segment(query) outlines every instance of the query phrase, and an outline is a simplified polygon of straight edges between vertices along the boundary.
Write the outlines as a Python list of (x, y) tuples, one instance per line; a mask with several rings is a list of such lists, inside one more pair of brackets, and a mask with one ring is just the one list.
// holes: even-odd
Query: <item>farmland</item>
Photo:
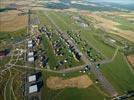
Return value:
[[(1, 19), (0, 20), (1, 25), (0, 28), (1, 31), (16, 31), (25, 27), (26, 27), (27, 23), (27, 18), (24, 14), (24, 16), (19, 16), (17, 15), (22, 12), (17, 11), (8, 11), (6, 12), (1, 12), (0, 15)], [(14, 24), (15, 23), (17, 24)]]
[[(131, 24), (131, 22), (126, 21), (121, 18), (117, 17), (112, 18), (113, 20), (113, 22), (110, 18), (110, 20), (108, 19), (112, 16), (108, 17), (108, 15), (106, 20), (106, 17), (104, 18), (100, 16), (97, 16), (97, 14), (89, 13), (84, 13), (84, 16), (87, 16), (91, 19), (92, 18), (98, 22), (95, 24), (99, 26), (97, 27), (102, 27), (103, 28), (108, 32), (113, 33), (120, 36), (132, 41), (133, 41), (133, 37), (134, 38), (132, 34), (133, 34), (133, 27), (132, 29), (133, 24)], [(105, 16), (104, 14), (103, 16)], [(107, 25), (108, 23), (108, 27)]]

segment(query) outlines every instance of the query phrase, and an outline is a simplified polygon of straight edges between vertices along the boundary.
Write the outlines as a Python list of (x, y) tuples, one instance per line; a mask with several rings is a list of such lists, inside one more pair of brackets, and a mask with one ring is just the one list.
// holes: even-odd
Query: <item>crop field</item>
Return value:
[(109, 16), (107, 16), (107, 18), (117, 22), (121, 24), (116, 26), (118, 27), (125, 30), (134, 31), (133, 25), (134, 25), (133, 23), (129, 21), (124, 19), (124, 18), (117, 16), (113, 17), (113, 18)]
[(27, 18), (24, 14), (24, 16), (19, 16), (17, 15), (22, 12), (17, 11), (8, 11), (6, 12), (1, 12), (0, 15), (1, 19), (0, 20), (1, 25), (0, 26), (0, 30), (3, 31), (15, 31), (23, 28), (26, 27), (27, 23)]
[[(93, 19), (93, 21), (97, 21), (97, 23), (95, 22), (94, 24), (98, 25), (97, 26), (102, 28), (106, 31), (110, 33), (112, 33), (118, 35), (127, 39), (131, 41), (133, 41), (134, 36), (133, 35), (133, 30), (131, 31), (133, 25), (132, 23), (131, 25), (131, 22), (126, 21), (121, 18), (117, 17), (113, 18), (110, 16), (112, 19), (116, 19), (114, 20), (108, 19), (107, 15), (106, 18), (104, 18), (101, 16), (95, 15), (97, 14), (89, 13), (83, 13), (83, 15), (89, 17), (90, 20)], [(131, 28), (131, 29), (123, 29), (118, 27), (122, 27)]]
[[(107, 78), (114, 86), (120, 93), (124, 93), (124, 92), (129, 90), (133, 88), (134, 81), (131, 80), (134, 80), (134, 74), (132, 73), (130, 65), (127, 63), (126, 58), (119, 50), (115, 58), (112, 62), (108, 63), (109, 64), (102, 65), (101, 69), (103, 73)], [(96, 34), (98, 33), (103, 34), (102, 31), (91, 29), (90, 29), (91, 31), (85, 28), (84, 29), (74, 24), (72, 25), (73, 20), (71, 19), (71, 15), (67, 14), (69, 13), (59, 12), (54, 12), (50, 11), (46, 13), (58, 26), (59, 27), (65, 32), (70, 29), (71, 30), (76, 30), (81, 31), (81, 37), (87, 39), (85, 40), (92, 44), (93, 44), (94, 48), (96, 48), (101, 52), (107, 57), (108, 57), (112, 58), (116, 49), (104, 43), (99, 41), (94, 35), (96, 32)], [(45, 17), (46, 19), (44, 12), (40, 12)], [(107, 34), (109, 33), (104, 33)], [(125, 74), (128, 73), (130, 74)], [(115, 35), (114, 37), (116, 37)]]

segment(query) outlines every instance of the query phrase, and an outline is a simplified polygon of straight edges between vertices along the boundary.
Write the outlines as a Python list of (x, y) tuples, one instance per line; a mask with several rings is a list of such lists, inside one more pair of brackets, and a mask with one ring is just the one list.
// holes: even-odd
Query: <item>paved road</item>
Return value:
[(109, 96), (112, 96), (113, 97), (118, 95), (118, 93), (111, 84), (104, 76), (99, 69), (98, 69), (92, 65), (90, 65), (91, 71), (92, 73), (93, 71), (94, 75), (98, 78), (99, 82), (104, 89), (105, 90), (107, 90), (105, 91), (111, 95)]

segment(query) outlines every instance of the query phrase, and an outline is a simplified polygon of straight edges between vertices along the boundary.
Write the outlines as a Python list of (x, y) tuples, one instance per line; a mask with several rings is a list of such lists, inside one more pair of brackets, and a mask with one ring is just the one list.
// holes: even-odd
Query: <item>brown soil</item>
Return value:
[(129, 62), (132, 66), (133, 70), (134, 68), (134, 55), (129, 55), (131, 56), (127, 56), (127, 58)]
[(0, 30), (3, 31), (15, 31), (19, 29), (24, 28), (27, 24), (27, 16), (26, 15), (24, 16), (18, 16), (19, 12), (20, 14), (21, 12), (14, 10), (6, 12), (4, 12), (0, 13)]
[(73, 87), (82, 88), (86, 88), (90, 86), (91, 84), (92, 86), (92, 82), (93, 83), (87, 75), (83, 75), (81, 76), (68, 79), (65, 79), (65, 80), (61, 77), (49, 77), (46, 82), (48, 88), (52, 89), (53, 90), (63, 89), (67, 87)]

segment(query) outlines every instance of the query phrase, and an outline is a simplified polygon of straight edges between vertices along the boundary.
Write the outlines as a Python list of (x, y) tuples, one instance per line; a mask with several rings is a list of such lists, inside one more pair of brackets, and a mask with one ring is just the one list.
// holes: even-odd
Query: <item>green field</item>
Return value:
[[(46, 20), (46, 18), (41, 14), (43, 13), (38, 13), (39, 15), (39, 17), (41, 21), (40, 26), (47, 25), (47, 27), (48, 31), (52, 33), (51, 38), (51, 40), (44, 35), (43, 33), (42, 37), (43, 35), (43, 41), (42, 45), (44, 49), (45, 50), (46, 50), (47, 55), (49, 58), (48, 63), (50, 67), (51, 68), (53, 69), (54, 67), (59, 68), (58, 66), (58, 62), (60, 61), (64, 61), (66, 58), (67, 62), (63, 64), (65, 65), (64, 66), (65, 68), (78, 66), (83, 64), (83, 61), (79, 60), (81, 61), (78, 61), (74, 58), (72, 53), (71, 53), (69, 49), (65, 43), (60, 37), (60, 36), (56, 34), (58, 34), (56, 30), (50, 28), (53, 28), (50, 26), (53, 26), (51, 22), (48, 21), (50, 20)], [(62, 52), (65, 54), (62, 56), (58, 56), (57, 54), (57, 57), (54, 53), (54, 49), (56, 49), (52, 46), (52, 42), (53, 43), (57, 41), (61, 41), (58, 43), (62, 45), (61, 48), (62, 46)]]
[(18, 38), (18, 39), (26, 36), (26, 28), (23, 29), (22, 29), (12, 32), (4, 32), (0, 31), (0, 40), (2, 40), (14, 38)]
[[(98, 91), (94, 85), (91, 86), (85, 89), (71, 88), (67, 88), (60, 90), (53, 90), (49, 89), (46, 85), (46, 81), (48, 77), (53, 76), (61, 76), (62, 78), (62, 74), (58, 74), (47, 72), (42, 72), (42, 75), (44, 76), (42, 76), (44, 83), (42, 90), (42, 94), (41, 98), (48, 100), (69, 100), (67, 99), (72, 100), (88, 100), (92, 98), (92, 99), (94, 98), (96, 100), (103, 100), (105, 98), (109, 98), (105, 96), (99, 92)], [(76, 72), (76, 73), (69, 74), (65, 74), (67, 75), (63, 77), (64, 79), (73, 77), (78, 76), (83, 74), (81, 74)]]
[[(63, 90), (54, 91), (49, 89), (49, 87), (48, 89), (45, 83), (47, 78), (47, 77), (52, 76), (50, 75), (56, 76), (55, 74), (46, 72), (43, 72), (43, 77), (44, 85), (42, 91), (42, 98), (48, 100), (53, 100), (54, 97), (55, 99), (56, 100), (63, 100), (66, 98), (63, 98), (63, 96), (68, 98), (65, 99), (75, 100), (73, 99), (84, 100), (82, 99), (87, 100), (89, 100), (91, 98), (95, 98), (97, 100), (103, 100), (104, 98), (108, 98), (106, 97), (102, 94), (100, 93), (96, 87), (100, 88), (97, 86), (92, 85), (92, 86), (86, 89), (69, 88), (67, 88)], [(43, 25), (45, 24), (46, 25), (55, 27), (50, 21), (46, 19), (46, 17), (42, 12), (38, 12), (39, 17), (42, 23), (41, 24)], [(69, 78), (74, 76), (78, 76), (80, 74), (71, 73), (73, 74), (65, 75), (68, 76), (64, 78)], [(48, 42), (47, 38), (44, 37), (44, 48), (45, 48), (48, 43), (47, 40)], [(51, 47), (49, 46), (47, 46), (49, 50), (49, 52), (51, 51), (52, 53), (52, 50), (49, 49)], [(77, 92), (73, 94), (71, 93), (73, 90), (74, 92), (77, 91)], [(80, 95), (82, 92), (83, 94), (84, 95)], [(43, 21), (45, 23), (43, 24)], [(63, 26), (64, 28), (64, 23)], [(55, 62), (51, 63), (52, 64)], [(51, 58), (53, 58), (52, 56)], [(79, 94), (80, 96), (78, 96)], [(60, 94), (62, 95), (59, 95)]]
[(113, 48), (109, 48), (109, 47), (100, 42), (95, 39), (94, 34), (100, 34), (103, 32), (99, 30), (94, 30), (90, 31), (92, 30), (89, 31), (88, 29), (85, 29), (77, 25), (73, 24), (70, 24), (74, 21), (70, 18), (72, 17), (68, 15), (63, 13), (55, 12), (57, 13), (53, 12), (47, 12), (47, 13), (53, 20), (62, 30), (62, 31), (66, 32), (68, 30), (75, 30), (76, 32), (81, 31), (81, 33), (80, 33), (82, 38), (83, 38), (89, 43), (87, 44), (91, 44), (95, 47), (93, 48), (96, 48), (106, 56), (111, 57), (113, 53)]
[(102, 65), (102, 69), (101, 67), (103, 73), (107, 78), (116, 88), (119, 92), (124, 93), (129, 90), (134, 89), (134, 73), (132, 69), (131, 70), (131, 66), (129, 66), (125, 57), (122, 53), (118, 52), (118, 53), (114, 61), (108, 64)]
[[(19, 78), (17, 77), (21, 77), (21, 73), (18, 72), (18, 69), (17, 71), (13, 69), (9, 69), (9, 70), (4, 71), (6, 72), (1, 73), (1, 76), (4, 78), (1, 78), (0, 83), (1, 83), (0, 86), (0, 100), (6, 100), (4, 99), (9, 100), (13, 100), (17, 99), (18, 100), (22, 100), (21, 97), (22, 99), (22, 94), (21, 85), (22, 87), (21, 81), (23, 81)], [(15, 75), (19, 74), (18, 75), (18, 76)]]
[(129, 21), (124, 18), (117, 16), (112, 17), (114, 16), (102, 16), (105, 18), (112, 20), (121, 24), (121, 25), (116, 26), (124, 30), (127, 30), (134, 31), (134, 27), (133, 29), (134, 24), (134, 23), (133, 23)]
[[(1, 36), (0, 37), (1, 39), (0, 44), (1, 48), (0, 50), (4, 50), (6, 48), (10, 49), (12, 53), (7, 56), (3, 57), (0, 58), (0, 100), (5, 100), (3, 99), (10, 100), (23, 100), (20, 98), (23, 98), (22, 91), (22, 79), (21, 74), (23, 73), (18, 73), (22, 70), (20, 69), (18, 70), (14, 69), (16, 68), (12, 69), (14, 66), (4, 66), (10, 62), (10, 64), (20, 64), (20, 61), (22, 65), (24, 65), (24, 61), (23, 59), (18, 61), (16, 61), (17, 59), (16, 55), (13, 54), (19, 54), (16, 52), (12, 52), (15, 49), (12, 46), (13, 42), (16, 42), (21, 40), (19, 39), (24, 39), (26, 34), (26, 29), (22, 29), (20, 30), (13, 32), (0, 32)], [(16, 47), (21, 48), (23, 49), (23, 45), (20, 45), (18, 46), (15, 47), (18, 48)], [(12, 67), (12, 68), (8, 68), (8, 67)], [(21, 72), (25, 72), (24, 70)]]
[[(130, 71), (130, 67), (125, 58), (121, 52), (119, 52), (114, 61), (109, 64), (103, 65), (102, 65), (103, 67), (101, 69), (103, 73), (114, 86), (120, 93), (130, 90), (134, 88), (133, 86), (134, 82), (134, 74), (133, 76), (131, 69)], [(99, 30), (90, 29), (90, 31), (87, 29), (81, 28), (78, 26), (74, 24), (70, 24), (74, 21), (71, 18), (70, 14), (61, 12), (54, 12), (48, 11), (50, 12), (46, 12), (49, 17), (56, 23), (56, 25), (62, 29), (62, 31), (66, 31), (65, 32), (70, 29), (70, 30), (74, 30), (78, 31), (81, 30), (81, 37), (85, 39), (96, 48), (106, 56), (108, 57), (112, 57), (114, 55), (115, 49), (112, 47), (104, 43), (99, 41), (95, 36), (94, 38), (94, 34), (103, 34), (103, 31)], [(43, 12), (40, 12), (44, 17), (44, 18), (48, 19), (47, 18)], [(115, 35), (114, 37), (116, 37)]]
[(43, 39), (42, 45), (44, 50), (47, 52), (47, 57), (48, 55), (49, 59), (48, 63), (51, 68), (56, 67), (58, 59), (57, 61), (57, 59), (54, 55), (54, 53), (50, 44), (49, 43), (49, 42), (45, 35), (42, 35)]

